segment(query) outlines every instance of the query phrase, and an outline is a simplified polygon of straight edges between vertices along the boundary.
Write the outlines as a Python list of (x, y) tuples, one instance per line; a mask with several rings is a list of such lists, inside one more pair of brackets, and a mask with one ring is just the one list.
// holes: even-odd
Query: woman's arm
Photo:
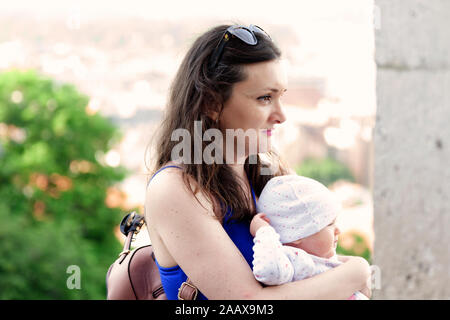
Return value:
[[(271, 287), (266, 287), (256, 295), (253, 299), (278, 299), (331, 300), (337, 300), (346, 299), (366, 285), (366, 281), (370, 274), (369, 266), (366, 260), (355, 256), (355, 259), (348, 260), (346, 263), (310, 278), (285, 284), (281, 286)], [(274, 295), (278, 298), (268, 298)]]
[(152, 226), (172, 257), (204, 295), (211, 299), (345, 299), (364, 286), (366, 274), (369, 274), (362, 262), (353, 259), (347, 263), (314, 277), (307, 279), (278, 286), (263, 288), (254, 277), (251, 269), (220, 223), (213, 214), (212, 206), (203, 196), (199, 196), (201, 206), (184, 184), (180, 170), (171, 170), (167, 169), (156, 176), (148, 186), (146, 201), (146, 217)]

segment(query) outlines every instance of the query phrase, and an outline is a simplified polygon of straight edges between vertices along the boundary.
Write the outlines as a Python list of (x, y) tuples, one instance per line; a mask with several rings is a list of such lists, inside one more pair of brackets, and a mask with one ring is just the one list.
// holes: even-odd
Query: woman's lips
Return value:
[(269, 136), (273, 135), (272, 134), (272, 130), (271, 129), (267, 129), (269, 130), (266, 130), (266, 134)]

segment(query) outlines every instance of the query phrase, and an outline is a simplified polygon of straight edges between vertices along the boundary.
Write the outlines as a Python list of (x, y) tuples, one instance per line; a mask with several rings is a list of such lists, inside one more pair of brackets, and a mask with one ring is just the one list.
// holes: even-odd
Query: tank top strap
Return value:
[(156, 175), (157, 174), (161, 171), (167, 168), (175, 167), (176, 168), (182, 169), (181, 167), (173, 165), (168, 165), (170, 166), (166, 166), (161, 168), (155, 173), (153, 175), (150, 179), (147, 184), (147, 188), (148, 186), (151, 181)]

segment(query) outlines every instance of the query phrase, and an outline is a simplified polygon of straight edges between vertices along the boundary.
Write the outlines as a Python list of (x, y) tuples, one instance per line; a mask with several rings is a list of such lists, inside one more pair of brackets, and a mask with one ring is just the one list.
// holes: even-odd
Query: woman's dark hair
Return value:
[[(246, 79), (243, 65), (278, 59), (282, 54), (272, 40), (262, 34), (256, 34), (258, 42), (256, 45), (249, 45), (236, 38), (232, 38), (227, 44), (218, 65), (212, 70), (208, 69), (209, 59), (229, 25), (222, 25), (211, 29), (200, 36), (192, 45), (181, 64), (172, 84), (164, 116), (155, 145), (156, 149), (156, 156), (152, 173), (170, 161), (173, 148), (179, 143), (170, 139), (173, 131), (180, 128), (187, 129), (191, 135), (191, 154), (194, 155), (194, 121), (202, 121), (202, 137), (206, 130), (213, 128), (219, 129), (217, 123), (209, 117), (212, 111), (220, 115), (224, 104), (231, 96), (234, 84)], [(221, 222), (229, 206), (233, 213), (231, 218), (236, 220), (251, 219), (255, 212), (252, 198), (248, 196), (238, 181), (238, 177), (227, 164), (214, 164), (184, 164), (183, 180), (195, 197), (199, 187), (214, 206), (214, 211), (217, 217)], [(287, 174), (274, 151), (267, 154), (277, 160), (277, 171), (267, 175), (260, 175), (263, 164), (258, 155), (256, 164), (250, 164), (248, 157), (245, 163), (244, 168), (256, 194), (259, 195), (268, 180), (276, 175)], [(189, 176), (195, 180), (197, 184), (196, 190), (192, 190)], [(202, 152), (208, 144), (202, 141)], [(219, 201), (223, 205), (219, 206), (215, 200)]]

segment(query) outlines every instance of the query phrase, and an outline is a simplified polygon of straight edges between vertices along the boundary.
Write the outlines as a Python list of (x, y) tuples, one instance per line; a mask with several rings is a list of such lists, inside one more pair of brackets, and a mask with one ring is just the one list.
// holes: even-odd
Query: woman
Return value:
[[(147, 187), (145, 217), (164, 288), (169, 299), (176, 299), (178, 289), (187, 276), (200, 291), (199, 299), (210, 299), (346, 299), (354, 292), (365, 288), (370, 274), (369, 266), (363, 258), (349, 257), (343, 265), (309, 279), (271, 287), (264, 287), (255, 280), (252, 272), (253, 240), (249, 230), (249, 223), (255, 212), (255, 202), (265, 184), (271, 177), (288, 173), (271, 150), (270, 136), (276, 125), (283, 123), (286, 119), (281, 107), (281, 97), (287, 87), (286, 78), (280, 59), (281, 53), (267, 34), (256, 26), (245, 27), (222, 25), (214, 28), (201, 35), (193, 44), (183, 61), (173, 82), (168, 105), (156, 146), (156, 173), (152, 178)], [(223, 141), (218, 140), (221, 147), (216, 151), (224, 160), (207, 164), (204, 159), (209, 142), (202, 139), (207, 130), (220, 130), (223, 134)], [(174, 150), (180, 142), (173, 138), (174, 131), (181, 128), (189, 133), (182, 158), (174, 159)], [(255, 134), (258, 146), (255, 153), (255, 141), (243, 138), (243, 130)], [(272, 156), (272, 165), (264, 164), (257, 153), (264, 153)], [(229, 136), (224, 133), (231, 130), (238, 135)], [(201, 120), (201, 133), (197, 127)]]

